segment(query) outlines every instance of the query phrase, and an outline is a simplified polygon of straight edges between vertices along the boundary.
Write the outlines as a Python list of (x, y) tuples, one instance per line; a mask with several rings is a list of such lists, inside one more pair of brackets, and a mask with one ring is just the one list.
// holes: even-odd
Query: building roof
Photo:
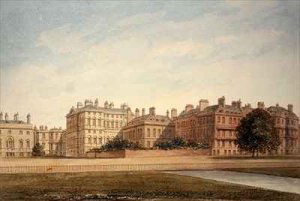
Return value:
[(73, 106), (70, 111), (67, 115), (67, 116), (75, 113), (87, 111), (96, 112), (110, 112), (114, 113), (112, 112), (119, 113), (124, 113), (128, 110), (127, 109), (117, 108), (108, 108), (102, 107), (91, 105), (87, 105), (79, 108), (75, 108)]
[(146, 115), (140, 116), (133, 119), (129, 122), (128, 121), (128, 126), (142, 124), (146, 123), (150, 123), (155, 124), (155, 123), (160, 124), (168, 124), (172, 123), (172, 121), (168, 116), (160, 115), (152, 115), (148, 114)]
[(275, 115), (276, 114), (286, 116), (295, 117), (293, 118), (298, 118), (296, 114), (295, 113), (284, 108), (279, 106), (271, 106), (267, 108), (267, 112), (268, 110), (271, 114)]
[(202, 111), (201, 112), (199, 108), (188, 110), (190, 111), (185, 111), (185, 110), (180, 113), (178, 117), (184, 117), (186, 116), (195, 114), (200, 115), (204, 115), (210, 113), (220, 112), (225, 113), (240, 113), (242, 112), (242, 108), (240, 108), (230, 105), (225, 105), (225, 107), (223, 107), (219, 105), (212, 105), (207, 107)]
[(0, 124), (28, 124), (26, 122), (19, 120), (0, 120)]

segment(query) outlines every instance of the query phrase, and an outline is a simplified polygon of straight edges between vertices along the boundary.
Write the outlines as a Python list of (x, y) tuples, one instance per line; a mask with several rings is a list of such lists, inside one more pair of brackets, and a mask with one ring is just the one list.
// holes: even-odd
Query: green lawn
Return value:
[(300, 178), (300, 168), (236, 168), (238, 169), (232, 168), (234, 169), (224, 169), (227, 170), (240, 172), (253, 173), (259, 173), (263, 174), (272, 175), (288, 177)]
[(80, 173), (64, 173), (42, 174), (26, 174), (0, 175), (0, 200), (6, 201), (9, 200), (53, 200), (55, 197), (60, 200), (69, 200), (72, 198), (89, 194), (95, 195), (100, 193), (105, 194), (113, 198), (120, 196), (129, 196), (133, 198), (161, 198), (160, 200), (206, 199), (214, 199), (243, 200), (247, 199), (254, 200), (300, 200), (300, 195), (279, 192), (237, 185), (223, 183), (197, 178), (162, 173), (151, 171), (147, 172), (102, 172)]

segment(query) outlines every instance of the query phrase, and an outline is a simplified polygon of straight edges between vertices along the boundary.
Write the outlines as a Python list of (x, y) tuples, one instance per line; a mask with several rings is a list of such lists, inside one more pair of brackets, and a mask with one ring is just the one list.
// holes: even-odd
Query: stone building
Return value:
[(53, 128), (49, 129), (47, 128), (49, 127), (41, 125), (43, 126), (39, 126), (39, 128), (34, 128), (35, 137), (35, 141), (36, 143), (40, 143), (44, 148), (45, 154), (48, 156), (63, 156), (64, 154), (63, 148), (64, 144), (63, 138), (63, 131), (61, 127), (59, 128)]
[[(188, 104), (185, 109), (175, 120), (175, 135), (183, 138), (187, 140), (191, 140), (200, 143), (208, 144), (211, 148), (211, 155), (229, 155), (246, 154), (239, 151), (235, 142), (236, 138), (236, 128), (243, 117), (254, 109), (247, 103), (243, 108), (241, 105), (241, 101), (232, 101), (231, 105), (225, 105), (225, 97), (218, 98), (218, 104), (216, 105), (209, 106), (207, 100), (200, 100), (198, 106), (194, 109), (193, 105)], [(292, 106), (287, 110), (279, 106), (266, 108), (265, 107), (263, 102), (258, 102), (258, 108), (267, 110), (276, 121), (276, 128), (280, 135), (282, 143), (277, 153), (280, 154), (291, 154), (296, 152), (297, 142), (297, 138), (296, 134), (298, 130), (297, 126), (299, 123), (298, 117), (292, 112)], [(280, 125), (277, 121), (281, 121)]]
[(98, 98), (93, 102), (90, 100), (85, 100), (84, 106), (82, 103), (78, 102), (76, 108), (72, 107), (66, 117), (66, 155), (72, 157), (85, 156), (85, 153), (94, 148), (98, 148), (103, 145), (110, 140), (119, 135), (121, 136), (121, 128), (129, 122), (134, 116), (131, 110), (126, 104), (122, 104), (120, 108), (115, 108), (113, 103), (108, 103), (107, 100), (104, 104), (104, 107), (100, 107), (98, 103)]
[(156, 143), (173, 139), (175, 135), (175, 126), (172, 120), (176, 115), (177, 113), (176, 109), (172, 109), (171, 113), (171, 117), (170, 119), (168, 110), (166, 116), (160, 115), (156, 115), (154, 106), (149, 109), (149, 114), (146, 115), (144, 109), (142, 109), (142, 115), (139, 114), (139, 109), (136, 109), (135, 114), (135, 118), (128, 123), (123, 129), (123, 138), (133, 142), (139, 143), (142, 147), (149, 148), (153, 147)]
[(18, 113), (14, 114), (14, 119), (10, 120), (8, 115), (6, 112), (3, 119), (3, 114), (1, 111), (0, 116), (0, 157), (30, 157), (31, 155), (32, 149), (34, 145), (34, 138), (33, 127), (31, 123), (31, 118), (29, 113), (27, 116), (27, 121), (25, 122), (21, 120), (19, 120), (19, 115)]
[(298, 142), (298, 138), (300, 137), (298, 132), (299, 126), (299, 120), (295, 113), (293, 111), (293, 105), (289, 104), (287, 108), (287, 109), (281, 107), (277, 104), (276, 106), (272, 106), (266, 109), (271, 113), (271, 114), (274, 120), (276, 132), (278, 133), (281, 140), (281, 144), (277, 152), (277, 153), (281, 155), (284, 154), (297, 154), (299, 145)]

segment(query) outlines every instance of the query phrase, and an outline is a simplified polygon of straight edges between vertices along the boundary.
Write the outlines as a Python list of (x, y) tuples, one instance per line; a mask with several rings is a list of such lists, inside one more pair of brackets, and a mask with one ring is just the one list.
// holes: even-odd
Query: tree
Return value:
[(119, 137), (115, 137), (114, 139), (109, 141), (104, 145), (100, 147), (99, 151), (107, 151), (116, 150), (133, 149), (139, 149), (142, 147), (137, 143), (126, 140), (124, 140)]
[(44, 156), (45, 155), (44, 146), (40, 145), (40, 143), (39, 143), (35, 144), (35, 145), (32, 150), (32, 156)]
[(276, 150), (280, 144), (279, 135), (275, 131), (274, 127), (274, 123), (270, 114), (266, 111), (262, 109), (256, 109), (246, 115), (246, 117), (242, 118), (240, 123), (236, 130), (237, 130), (237, 143), (238, 147), (242, 150), (251, 152), (254, 158), (255, 154), (258, 156), (258, 153), (261, 152)]

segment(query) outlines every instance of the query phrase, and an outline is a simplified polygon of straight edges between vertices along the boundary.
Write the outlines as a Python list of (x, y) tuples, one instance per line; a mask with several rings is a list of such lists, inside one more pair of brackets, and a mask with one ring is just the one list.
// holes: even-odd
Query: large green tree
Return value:
[(32, 150), (32, 156), (44, 156), (45, 155), (44, 146), (40, 145), (42, 144), (37, 143), (37, 145), (36, 143)]
[(237, 129), (237, 143), (238, 147), (242, 150), (251, 152), (253, 157), (258, 154), (264, 152), (268, 151), (277, 150), (280, 143), (279, 135), (275, 132), (273, 119), (270, 114), (266, 111), (262, 109), (256, 109), (251, 112), (247, 114), (244, 118), (242, 118), (240, 123)]

